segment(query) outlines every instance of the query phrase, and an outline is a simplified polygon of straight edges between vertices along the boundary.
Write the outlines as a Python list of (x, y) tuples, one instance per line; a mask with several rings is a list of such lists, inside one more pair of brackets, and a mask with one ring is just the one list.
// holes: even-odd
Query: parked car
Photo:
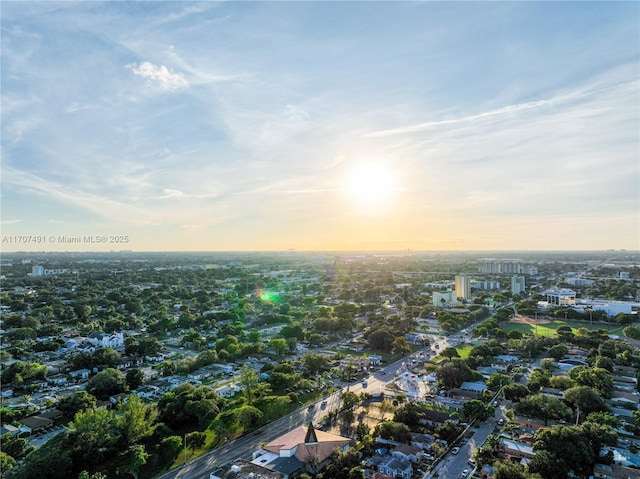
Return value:
[(451, 451), (451, 453), (455, 455), (459, 453), (460, 449), (459, 447), (454, 447)]

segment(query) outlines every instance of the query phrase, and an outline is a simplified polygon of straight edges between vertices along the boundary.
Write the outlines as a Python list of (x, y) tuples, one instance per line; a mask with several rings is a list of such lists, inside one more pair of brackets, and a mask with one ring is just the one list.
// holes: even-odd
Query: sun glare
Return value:
[(394, 171), (380, 164), (367, 164), (355, 167), (350, 170), (345, 177), (344, 186), (345, 192), (359, 212), (374, 214), (389, 209), (397, 189), (396, 181)]

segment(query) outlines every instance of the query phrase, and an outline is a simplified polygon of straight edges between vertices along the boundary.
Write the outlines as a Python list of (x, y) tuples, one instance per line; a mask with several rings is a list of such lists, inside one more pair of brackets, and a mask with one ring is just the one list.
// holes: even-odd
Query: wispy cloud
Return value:
[(172, 91), (188, 88), (189, 84), (183, 75), (175, 72), (164, 65), (156, 65), (147, 61), (142, 61), (144, 62), (128, 64), (127, 68), (131, 69), (134, 74), (146, 79), (149, 85), (158, 86), (161, 90)]

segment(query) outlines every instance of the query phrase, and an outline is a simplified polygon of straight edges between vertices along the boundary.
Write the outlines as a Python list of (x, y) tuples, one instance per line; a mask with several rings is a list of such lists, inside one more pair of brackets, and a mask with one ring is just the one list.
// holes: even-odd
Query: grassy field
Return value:
[[(458, 353), (460, 358), (463, 359), (468, 358), (473, 346), (469, 344), (462, 344), (455, 347)], [(432, 362), (438, 362), (447, 358), (440, 354), (431, 359)]]
[(576, 322), (555, 320), (550, 322), (551, 323), (537, 325), (513, 322), (509, 322), (503, 326), (503, 330), (507, 332), (514, 330), (520, 331), (521, 333), (526, 334), (533, 333), (544, 336), (549, 336), (554, 335), (556, 330), (561, 326), (565, 325), (571, 327), (575, 333), (578, 329), (583, 327), (589, 330), (605, 329), (611, 334), (622, 334), (622, 326), (614, 324), (596, 323), (592, 325), (586, 322)]

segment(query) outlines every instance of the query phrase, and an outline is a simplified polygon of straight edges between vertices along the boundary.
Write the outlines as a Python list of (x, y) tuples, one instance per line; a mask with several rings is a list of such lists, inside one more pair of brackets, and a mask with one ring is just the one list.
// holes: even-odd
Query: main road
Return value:
[[(317, 425), (328, 412), (339, 409), (342, 391), (347, 389), (357, 394), (364, 391), (375, 392), (381, 390), (384, 385), (403, 365), (407, 358), (403, 358), (375, 372), (360, 382), (350, 384), (335, 392), (274, 421), (255, 432), (246, 435), (214, 449), (192, 461), (186, 460), (183, 465), (159, 475), (156, 479), (208, 479), (210, 473), (221, 464), (240, 458), (250, 459), (253, 452), (258, 449), (262, 443), (267, 443), (300, 426), (307, 425), (311, 422)], [(446, 337), (438, 337), (433, 344), (437, 344), (440, 350), (455, 343), (454, 339), (450, 344)], [(413, 355), (423, 353), (429, 350), (431, 346), (411, 354)]]

